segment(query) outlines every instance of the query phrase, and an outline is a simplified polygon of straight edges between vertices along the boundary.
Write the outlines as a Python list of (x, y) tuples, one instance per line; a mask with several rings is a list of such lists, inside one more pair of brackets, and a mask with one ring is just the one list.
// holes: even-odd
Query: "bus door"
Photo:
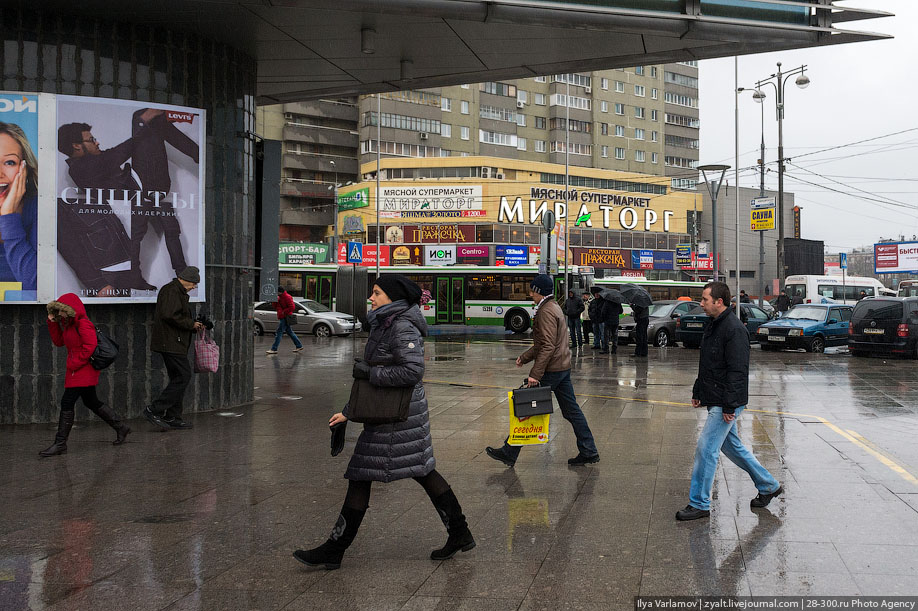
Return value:
[(453, 277), (437, 276), (436, 281), (436, 324), (461, 324), (465, 323), (464, 312), (464, 282), (462, 277)]
[(332, 274), (305, 274), (305, 281), (304, 294), (305, 298), (314, 300), (332, 309), (332, 300), (333, 296), (332, 287)]

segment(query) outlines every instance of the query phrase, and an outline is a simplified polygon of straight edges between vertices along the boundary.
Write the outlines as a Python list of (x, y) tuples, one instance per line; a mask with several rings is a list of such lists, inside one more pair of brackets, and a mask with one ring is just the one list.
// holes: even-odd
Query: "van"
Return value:
[(848, 337), (849, 352), (854, 356), (864, 356), (871, 353), (891, 355), (895, 354), (918, 358), (918, 297), (903, 298), (899, 297), (879, 297), (860, 301), (853, 310), (849, 324)]
[(850, 276), (834, 276), (796, 275), (787, 277), (785, 281), (785, 290), (791, 301), (799, 294), (803, 303), (841, 303), (853, 305), (865, 297), (876, 297), (886, 294), (886, 290), (882, 283), (874, 278)]

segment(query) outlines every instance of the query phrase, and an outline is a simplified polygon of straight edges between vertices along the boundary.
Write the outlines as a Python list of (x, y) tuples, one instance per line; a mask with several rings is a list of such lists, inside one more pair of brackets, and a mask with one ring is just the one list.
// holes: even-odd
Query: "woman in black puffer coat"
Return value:
[[(414, 387), (407, 420), (397, 423), (364, 426), (345, 474), (349, 482), (348, 492), (336, 524), (328, 540), (315, 549), (294, 551), (294, 556), (305, 564), (330, 570), (339, 568), (345, 551), (354, 539), (368, 506), (372, 481), (389, 482), (410, 477), (423, 486), (447, 529), (448, 541), (443, 548), (430, 552), (431, 560), (449, 559), (459, 551), (468, 551), (476, 546), (459, 503), (447, 482), (435, 469), (425, 391), (422, 381), (425, 367), (423, 337), (427, 335), (427, 324), (419, 308), (422, 292), (419, 286), (402, 275), (386, 275), (378, 278), (370, 298), (372, 309), (368, 316), (370, 331), (364, 358), (355, 363), (352, 377), (368, 379), (372, 385), (382, 387)], [(348, 405), (343, 411), (332, 416), (329, 425), (345, 422), (348, 416)]]

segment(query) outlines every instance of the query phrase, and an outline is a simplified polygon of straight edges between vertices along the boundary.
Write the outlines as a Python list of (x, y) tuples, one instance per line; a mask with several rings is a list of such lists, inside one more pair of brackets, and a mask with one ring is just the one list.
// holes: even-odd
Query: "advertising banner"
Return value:
[(631, 267), (634, 269), (654, 269), (654, 250), (632, 250)]
[(437, 245), (433, 246), (425, 246), (425, 264), (438, 266), (453, 265), (457, 262), (457, 249), (456, 245)]
[[(376, 267), (376, 244), (364, 244), (362, 248), (362, 261), (357, 265), (365, 267)], [(348, 255), (346, 243), (338, 243), (337, 263), (341, 265), (347, 264)], [(379, 264), (381, 267), (390, 265), (390, 246), (381, 244), (380, 249), (381, 254)]]
[(529, 260), (529, 247), (523, 246), (496, 245), (496, 261), (498, 265), (514, 266), (527, 264)]
[(675, 253), (672, 251), (661, 251), (655, 250), (653, 253), (653, 269), (658, 270), (676, 270), (675, 261)]
[(37, 302), (39, 205), (37, 184), (38, 178), (38, 95), (12, 94), (0, 94), (0, 302)]
[(418, 186), (404, 185), (406, 186), (383, 187), (380, 191), (380, 211), (397, 213), (401, 218), (462, 218), (463, 212), (483, 210), (482, 189), (481, 185), (430, 185)]
[(337, 199), (338, 210), (348, 210), (365, 207), (369, 207), (369, 187), (346, 193), (339, 193)]
[(391, 248), (391, 265), (423, 265), (423, 247), (418, 245), (399, 245)]
[(573, 264), (591, 266), (598, 268), (609, 269), (626, 269), (630, 267), (632, 262), (632, 258), (631, 251), (626, 249), (582, 248), (572, 248), (573, 254)]
[(57, 232), (56, 294), (74, 292), (82, 299), (103, 299), (107, 302), (155, 302), (158, 288), (168, 283), (187, 266), (196, 266), (202, 271), (199, 287), (189, 293), (192, 301), (204, 300), (204, 209), (203, 202), (205, 113), (202, 109), (148, 104), (143, 102), (59, 95), (56, 99), (57, 161), (55, 169)]
[(404, 241), (410, 243), (475, 243), (475, 225), (464, 225), (442, 224), (440, 225), (404, 225)]
[(482, 265), (489, 265), (490, 261), (490, 246), (485, 245), (467, 246), (457, 246), (457, 260), (459, 264)]
[(775, 227), (775, 213), (776, 205), (774, 196), (764, 198), (756, 198), (751, 201), (750, 220), (750, 226), (751, 230), (756, 231), (773, 230)]
[(691, 262), (692, 253), (691, 252), (691, 244), (678, 244), (675, 253), (676, 265), (680, 267), (690, 267), (692, 263)]
[(882, 243), (874, 245), (875, 259), (875, 273), (899, 273), (918, 272), (918, 242), (902, 242), (900, 243)]
[(328, 261), (328, 244), (312, 243), (281, 242), (278, 249), (279, 253), (278, 262), (282, 264), (303, 264), (324, 263)]

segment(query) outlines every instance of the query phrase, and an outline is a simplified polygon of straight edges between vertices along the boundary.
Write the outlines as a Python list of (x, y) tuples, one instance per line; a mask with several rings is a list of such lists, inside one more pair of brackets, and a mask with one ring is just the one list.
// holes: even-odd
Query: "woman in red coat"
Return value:
[(84, 305), (74, 293), (68, 293), (47, 305), (48, 317), (48, 327), (52, 342), (57, 346), (66, 346), (67, 352), (65, 390), (61, 400), (61, 412), (54, 444), (39, 453), (41, 457), (53, 456), (68, 452), (66, 443), (74, 421), (74, 410), (77, 399), (81, 398), (85, 406), (92, 411), (116, 431), (115, 445), (122, 444), (131, 429), (123, 424), (115, 413), (101, 402), (96, 394), (99, 372), (90, 365), (90, 359), (97, 345), (96, 328), (87, 316)]

